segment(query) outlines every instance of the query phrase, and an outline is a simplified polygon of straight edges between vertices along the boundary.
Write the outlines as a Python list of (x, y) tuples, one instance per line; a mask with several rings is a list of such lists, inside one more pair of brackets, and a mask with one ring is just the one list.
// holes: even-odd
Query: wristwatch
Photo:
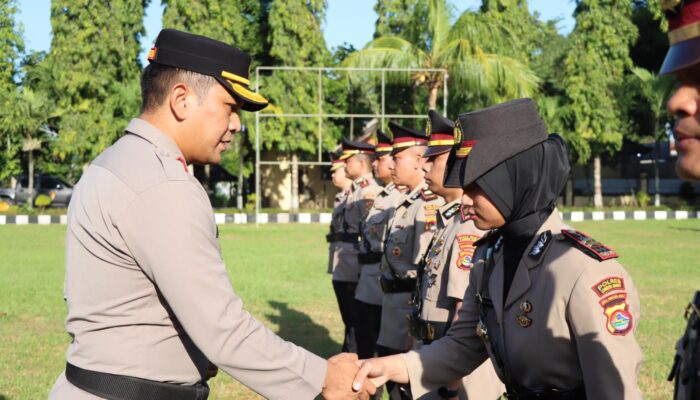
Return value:
[(459, 394), (458, 390), (454, 390), (449, 388), (450, 387), (443, 386), (438, 389), (438, 394), (441, 398), (445, 399), (449, 399), (455, 397), (457, 397)]

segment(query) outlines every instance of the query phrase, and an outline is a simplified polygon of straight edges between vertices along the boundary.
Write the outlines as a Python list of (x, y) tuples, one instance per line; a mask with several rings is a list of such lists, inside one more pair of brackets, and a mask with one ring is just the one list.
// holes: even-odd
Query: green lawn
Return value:
[[(323, 357), (339, 351), (342, 331), (329, 276), (325, 273), (327, 252), (324, 236), (327, 228), (321, 225), (267, 225), (262, 227), (226, 225), (220, 227), (222, 246), (234, 287), (246, 302), (248, 310), (284, 337), (308, 348)], [(0, 364), (0, 400), (45, 398), (54, 380), (63, 368), (65, 351), (69, 338), (62, 327), (66, 309), (62, 300), (65, 226), (0, 226)], [(576, 223), (576, 227), (616, 249), (640, 291), (642, 300), (642, 317), (638, 337), (645, 353), (645, 364), (641, 372), (641, 385), (647, 399), (670, 399), (671, 387), (665, 380), (671, 362), (673, 345), (683, 329), (682, 311), (695, 289), (700, 287), (700, 220), (683, 221), (621, 221)], [(212, 399), (257, 397), (222, 372), (212, 383)]]

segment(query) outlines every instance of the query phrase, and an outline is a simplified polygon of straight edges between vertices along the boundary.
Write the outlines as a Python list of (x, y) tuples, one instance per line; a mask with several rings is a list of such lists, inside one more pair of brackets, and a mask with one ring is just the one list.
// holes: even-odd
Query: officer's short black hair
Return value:
[(370, 171), (372, 167), (371, 166), (373, 161), (374, 161), (374, 154), (360, 153), (358, 154), (354, 154), (356, 155), (352, 156), (358, 158), (358, 160), (364, 161), (366, 165)]
[(163, 104), (172, 86), (178, 83), (184, 83), (193, 90), (199, 99), (200, 103), (205, 99), (211, 86), (218, 83), (213, 77), (183, 69), (168, 66), (156, 63), (151, 63), (142, 71), (141, 82), (141, 95), (142, 99), (141, 112), (151, 111)]

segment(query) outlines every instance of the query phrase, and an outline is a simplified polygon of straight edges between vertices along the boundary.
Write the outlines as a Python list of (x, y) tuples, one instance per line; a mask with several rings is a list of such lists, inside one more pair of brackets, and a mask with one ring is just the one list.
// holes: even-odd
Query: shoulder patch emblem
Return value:
[(616, 293), (602, 299), (599, 303), (603, 308), (603, 312), (606, 317), (606, 328), (611, 335), (624, 336), (633, 328), (633, 317), (629, 311), (629, 307), (626, 300), (627, 294), (625, 293)]
[(539, 258), (549, 243), (552, 236), (551, 231), (547, 230), (541, 234), (536, 242), (531, 249), (528, 255), (535, 258)]
[(591, 287), (598, 297), (602, 297), (609, 292), (614, 291), (625, 291), (625, 286), (623, 277), (611, 276), (605, 278)]
[(421, 197), (426, 201), (431, 201), (437, 198), (438, 196), (434, 193), (428, 189), (421, 189), (419, 192)]
[(463, 234), (465, 235), (456, 235), (456, 243), (459, 248), (459, 254), (456, 261), (456, 266), (460, 269), (468, 271), (472, 268), (473, 264), (473, 257), (476, 246), (475, 247), (475, 243), (481, 238), (476, 235)]
[(573, 229), (566, 229), (561, 231), (564, 236), (575, 244), (580, 249), (592, 257), (602, 261), (618, 257), (618, 255), (615, 251), (581, 232)]

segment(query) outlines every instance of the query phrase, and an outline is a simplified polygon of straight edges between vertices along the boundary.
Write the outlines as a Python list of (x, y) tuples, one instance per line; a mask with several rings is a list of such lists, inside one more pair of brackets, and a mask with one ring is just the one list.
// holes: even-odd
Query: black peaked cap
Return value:
[(251, 59), (248, 54), (225, 43), (206, 37), (172, 29), (163, 29), (159, 34), (153, 47), (148, 54), (148, 61), (172, 67), (184, 69), (213, 77), (229, 91), (233, 96), (242, 101), (242, 109), (248, 111), (258, 111), (266, 107), (268, 102), (263, 96), (250, 90), (249, 69)]
[(383, 155), (392, 151), (392, 140), (393, 139), (389, 138), (381, 129), (376, 132), (377, 139), (377, 143), (375, 147), (375, 152), (379, 155)]
[(353, 156), (354, 155), (362, 153), (367, 154), (374, 154), (375, 146), (370, 143), (363, 142), (359, 141), (352, 141), (344, 137), (342, 139), (342, 149), (343, 153), (340, 159), (344, 160)]
[(426, 132), (429, 136), (428, 148), (423, 155), (423, 157), (429, 157), (449, 152), (455, 144), (454, 135), (454, 122), (448, 118), (444, 117), (434, 110), (429, 110), (428, 117), (429, 117)]
[(393, 122), (389, 122), (388, 126), (392, 132), (393, 136), (393, 147), (392, 154), (395, 154), (403, 150), (413, 146), (426, 146), (429, 138), (423, 133), (417, 130), (411, 128), (403, 127)]
[(483, 109), (459, 115), (455, 129), (456, 135), (460, 136), (459, 144), (454, 147), (449, 156), (444, 181), (444, 187), (465, 187), (499, 164), (519, 153), (547, 140), (548, 134), (545, 126), (532, 99), (525, 98), (510, 101)]

